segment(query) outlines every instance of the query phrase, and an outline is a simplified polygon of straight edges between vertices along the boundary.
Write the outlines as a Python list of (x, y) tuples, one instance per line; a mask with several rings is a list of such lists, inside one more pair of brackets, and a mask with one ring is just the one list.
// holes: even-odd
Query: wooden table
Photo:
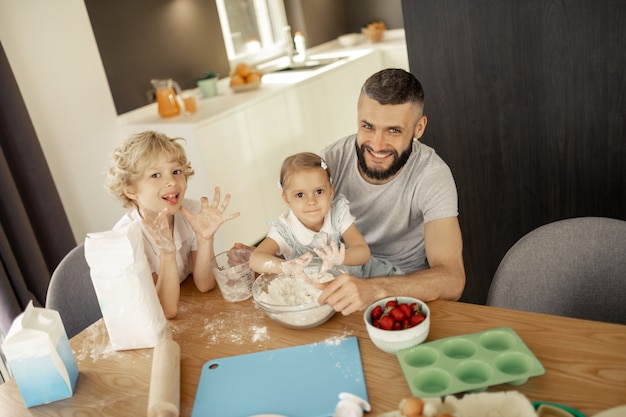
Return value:
[[(436, 301), (431, 303), (431, 330), (427, 341), (505, 326), (513, 328), (534, 353), (546, 369), (544, 376), (532, 377), (522, 386), (500, 385), (492, 387), (488, 391), (518, 390), (532, 400), (552, 401), (578, 409), (589, 417), (603, 410), (626, 403), (626, 326), (508, 310), (456, 302)], [(369, 399), (373, 409), (368, 415), (373, 416), (395, 409), (401, 399), (411, 394), (396, 357), (378, 350), (369, 339), (360, 312), (348, 316), (336, 315), (328, 322), (314, 329), (296, 330), (285, 328), (271, 321), (249, 300), (237, 303), (225, 302), (217, 289), (208, 293), (199, 293), (188, 279), (182, 286), (179, 316), (170, 322), (174, 339), (181, 345), (181, 416), (191, 416), (202, 365), (210, 359), (318, 342), (338, 337), (358, 336)], [(100, 320), (70, 340), (80, 371), (74, 397), (26, 409), (14, 380), (0, 386), (0, 416), (14, 417), (27, 416), (146, 416), (151, 367), (152, 349), (115, 352), (110, 345), (104, 323)]]

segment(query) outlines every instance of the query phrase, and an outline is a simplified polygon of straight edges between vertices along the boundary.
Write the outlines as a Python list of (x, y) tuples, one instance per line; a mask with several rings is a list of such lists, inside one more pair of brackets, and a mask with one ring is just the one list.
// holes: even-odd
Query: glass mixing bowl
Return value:
[[(257, 306), (271, 319), (288, 328), (305, 329), (318, 326), (329, 320), (336, 312), (330, 305), (319, 305), (317, 300), (322, 291), (302, 278), (284, 274), (267, 274), (263, 273), (253, 282), (252, 291), (253, 298)], [(305, 269), (305, 274), (315, 277), (321, 265), (321, 260), (313, 260)], [(321, 281), (328, 281), (345, 272), (342, 267), (333, 267)]]

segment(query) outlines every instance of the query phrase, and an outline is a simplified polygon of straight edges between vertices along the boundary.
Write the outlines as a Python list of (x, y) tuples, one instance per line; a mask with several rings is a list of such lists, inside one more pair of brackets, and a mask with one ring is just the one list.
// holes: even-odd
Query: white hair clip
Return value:
[(282, 190), (282, 185), (280, 180), (278, 180), (277, 183), (277, 187)]
[(322, 169), (327, 170), (328, 168), (328, 167), (324, 160), (322, 158), (321, 163), (320, 165)]

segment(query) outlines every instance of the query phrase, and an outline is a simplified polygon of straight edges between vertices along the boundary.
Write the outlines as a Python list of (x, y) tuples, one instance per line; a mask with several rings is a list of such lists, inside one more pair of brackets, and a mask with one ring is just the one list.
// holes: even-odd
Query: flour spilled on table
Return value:
[(352, 331), (346, 331), (341, 335), (331, 337), (324, 340), (323, 343), (325, 343), (328, 345), (336, 346), (340, 344), (346, 339), (354, 335), (354, 331), (350, 330)]
[(87, 334), (83, 339), (79, 350), (74, 353), (77, 360), (81, 361), (89, 357), (94, 362), (99, 359), (107, 358), (117, 353), (116, 352), (108, 339), (106, 328), (101, 322), (100, 325), (91, 326), (86, 329)]
[(243, 344), (250, 341), (255, 342), (261, 342), (269, 339), (266, 327), (256, 324), (248, 315), (237, 315), (221, 312), (215, 316), (205, 319), (203, 328), (205, 335), (211, 343), (220, 343)]

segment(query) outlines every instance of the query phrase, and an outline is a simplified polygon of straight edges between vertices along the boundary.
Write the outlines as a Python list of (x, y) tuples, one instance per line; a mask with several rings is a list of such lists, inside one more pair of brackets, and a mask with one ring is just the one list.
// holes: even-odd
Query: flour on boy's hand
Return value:
[(165, 253), (175, 253), (175, 246), (172, 233), (170, 229), (167, 214), (167, 208), (158, 213), (158, 214), (152, 211), (146, 211), (142, 214), (144, 218), (142, 224), (146, 227), (159, 250)]

